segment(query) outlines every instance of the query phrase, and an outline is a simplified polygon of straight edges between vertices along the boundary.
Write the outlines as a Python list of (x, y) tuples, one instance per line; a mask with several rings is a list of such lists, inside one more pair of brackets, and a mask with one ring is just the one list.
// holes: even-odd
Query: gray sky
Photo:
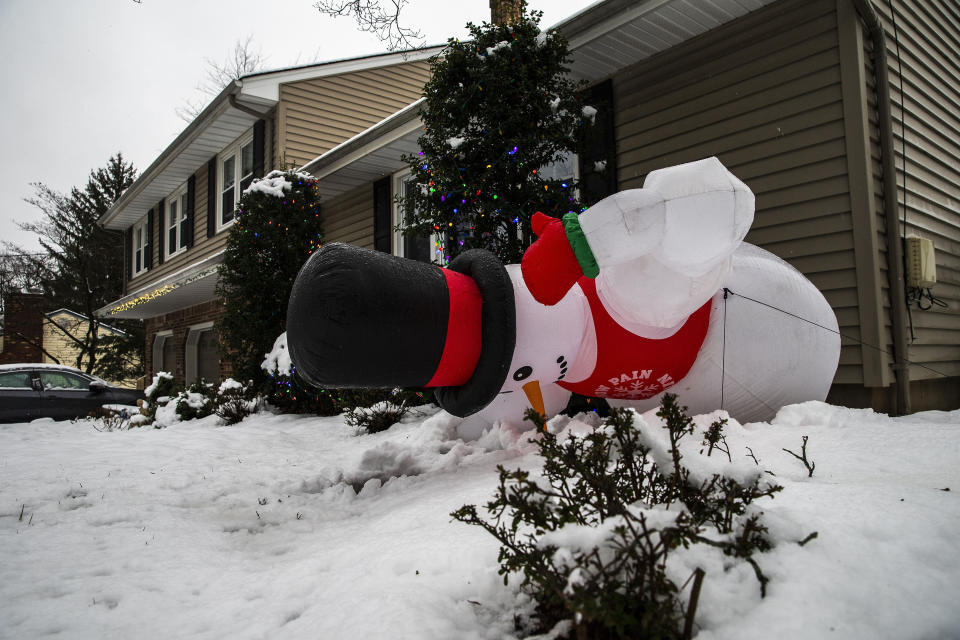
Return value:
[[(187, 124), (174, 113), (188, 98), (197, 101), (201, 95), (196, 88), (206, 75), (206, 59), (223, 60), (237, 40), (253, 34), (253, 47), (264, 54), (267, 69), (382, 52), (386, 46), (371, 35), (359, 32), (350, 18), (329, 19), (313, 8), (314, 0), (141, 0), (0, 0), (0, 85), (4, 88), (0, 105), (0, 237), (28, 249), (40, 249), (34, 236), (18, 229), (17, 223), (38, 220), (39, 211), (22, 200), (33, 195), (32, 182), (43, 182), (58, 192), (85, 185), (90, 170), (104, 165), (109, 157), (119, 151), (140, 170), (145, 169)], [(465, 22), (489, 19), (488, 0), (412, 0), (402, 14), (408, 24), (422, 29), (429, 44), (442, 44), (450, 36), (465, 37)], [(541, 26), (548, 27), (591, 4), (591, 0), (531, 0), (531, 8), (545, 11)]]

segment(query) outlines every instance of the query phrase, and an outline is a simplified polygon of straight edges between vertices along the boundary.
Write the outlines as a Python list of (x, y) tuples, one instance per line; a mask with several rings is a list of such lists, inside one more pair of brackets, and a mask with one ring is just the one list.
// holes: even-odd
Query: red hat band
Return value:
[(480, 356), (482, 295), (474, 280), (468, 276), (449, 269), (440, 269), (446, 279), (449, 298), (449, 312), (443, 349), (440, 361), (432, 378), (426, 383), (425, 387), (458, 386), (467, 382), (472, 375)]

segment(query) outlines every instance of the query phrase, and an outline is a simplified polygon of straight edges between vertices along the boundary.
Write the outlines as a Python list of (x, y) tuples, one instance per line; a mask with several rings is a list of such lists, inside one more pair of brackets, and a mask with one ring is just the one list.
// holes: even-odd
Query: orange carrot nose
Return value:
[(532, 408), (541, 415), (545, 416), (545, 409), (541, 389), (538, 380), (533, 380), (523, 385), (522, 388)]

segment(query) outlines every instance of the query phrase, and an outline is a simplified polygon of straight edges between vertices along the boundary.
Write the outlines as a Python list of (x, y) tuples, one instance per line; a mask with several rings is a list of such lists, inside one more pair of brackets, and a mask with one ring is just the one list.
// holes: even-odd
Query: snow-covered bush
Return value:
[(219, 387), (216, 394), (214, 412), (228, 425), (236, 424), (256, 411), (260, 404), (260, 398), (252, 382), (245, 385), (235, 380), (227, 378)]
[(352, 414), (358, 408), (370, 408), (379, 403), (387, 403), (395, 408), (387, 410), (394, 414), (400, 405), (411, 407), (429, 402), (420, 390), (384, 389), (316, 389), (300, 378), (290, 358), (286, 340), (286, 332), (277, 337), (270, 352), (266, 354), (261, 366), (267, 377), (261, 388), (261, 393), (267, 403), (285, 413), (308, 413), (326, 416), (337, 415), (346, 411), (351, 414), (348, 419), (353, 426), (358, 426), (369, 432), (382, 430), (397, 422), (406, 413), (401, 411), (393, 422), (380, 427), (382, 420), (389, 420), (389, 415), (382, 418), (377, 416), (382, 410)]
[[(668, 393), (657, 415), (663, 423), (663, 429), (635, 424), (635, 412), (616, 408), (602, 426), (584, 435), (568, 437), (564, 442), (544, 431), (535, 442), (544, 461), (542, 479), (522, 470), (508, 471), (500, 467), (499, 487), (486, 507), (491, 519), (481, 518), (475, 505), (466, 505), (451, 515), (459, 521), (482, 527), (500, 542), (500, 572), (504, 579), (520, 574), (521, 588), (538, 603), (531, 632), (553, 632), (549, 637), (632, 638), (689, 638), (703, 572), (699, 567), (691, 575), (689, 567), (698, 565), (694, 557), (680, 576), (677, 570), (682, 563), (667, 564), (671, 554), (690, 553), (692, 546), (730, 558), (725, 564), (744, 562), (752, 567), (764, 595), (767, 579), (752, 556), (771, 547), (759, 512), (752, 504), (781, 490), (752, 460), (732, 460), (724, 436), (722, 419), (702, 431), (700, 442), (691, 442), (696, 426)], [(544, 430), (544, 419), (531, 411), (528, 417)], [(684, 592), (684, 581), (692, 578), (689, 598)]]
[(141, 412), (146, 418), (141, 424), (148, 424), (153, 423), (156, 417), (158, 409), (168, 404), (172, 398), (177, 395), (177, 386), (172, 373), (161, 371), (154, 376), (151, 384), (144, 390), (145, 396), (145, 400), (141, 407)]
[(214, 413), (214, 402), (216, 395), (216, 390), (213, 384), (207, 383), (202, 379), (198, 379), (185, 390), (177, 394), (173, 401), (177, 417), (182, 421), (206, 417)]
[(255, 181), (244, 191), (233, 213), (235, 221), (228, 234), (217, 285), (217, 294), (224, 302), (225, 312), (218, 322), (218, 332), (225, 347), (224, 356), (231, 362), (233, 374), (242, 380), (264, 381), (264, 373), (260, 366), (264, 356), (271, 348), (271, 339), (285, 330), (287, 303), (293, 283), (302, 265), (320, 246), (322, 234), (318, 180), (309, 174), (292, 171), (275, 171)]
[(346, 412), (344, 416), (345, 423), (362, 430), (367, 433), (375, 433), (383, 431), (397, 423), (406, 415), (408, 408), (402, 403), (398, 405), (388, 401), (383, 401), (368, 407), (357, 407)]
[(261, 389), (263, 396), (267, 403), (285, 413), (308, 413), (327, 416), (336, 415), (342, 412), (336, 401), (336, 394), (323, 390), (315, 389), (301, 379), (296, 373), (295, 368), (291, 361), (284, 332), (277, 337), (270, 352), (266, 354), (260, 366), (266, 377)]
[(399, 422), (409, 413), (412, 408), (429, 402), (421, 391), (407, 389), (395, 388), (393, 390), (375, 389), (339, 390), (340, 394), (335, 399), (336, 403), (346, 411), (344, 418), (345, 423), (365, 433), (376, 433), (387, 429)]

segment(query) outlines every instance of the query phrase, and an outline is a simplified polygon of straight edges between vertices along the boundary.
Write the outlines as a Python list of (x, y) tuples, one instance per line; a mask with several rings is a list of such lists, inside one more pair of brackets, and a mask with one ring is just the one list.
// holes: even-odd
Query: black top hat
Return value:
[(506, 380), (515, 345), (515, 307), (512, 283), (501, 262), (489, 252), (474, 249), (457, 256), (448, 269), (340, 243), (331, 243), (312, 255), (298, 275), (289, 298), (287, 317), (287, 345), (298, 375), (319, 388), (394, 387), (437, 387), (434, 393), (440, 406), (454, 415), (467, 416), (480, 410), (494, 399)]

